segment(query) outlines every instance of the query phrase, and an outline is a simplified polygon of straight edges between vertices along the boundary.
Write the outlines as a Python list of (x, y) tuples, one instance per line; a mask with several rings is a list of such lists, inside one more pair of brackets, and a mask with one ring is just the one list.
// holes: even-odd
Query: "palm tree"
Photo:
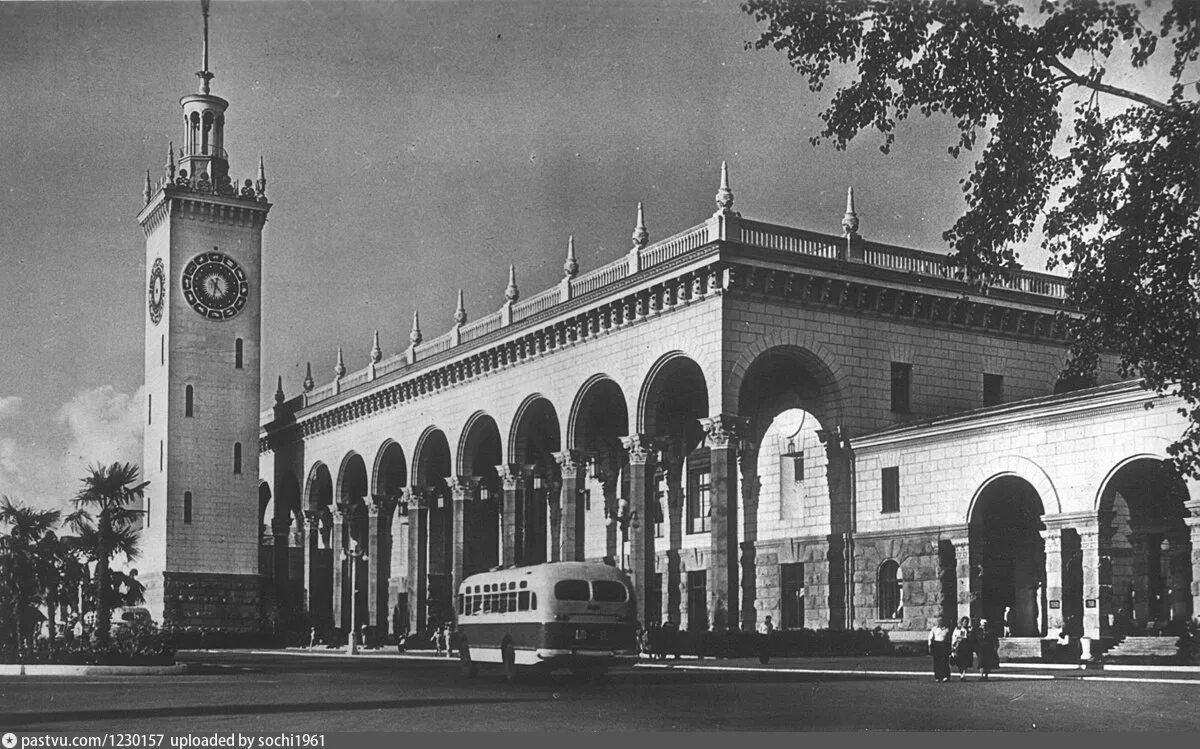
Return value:
[(8, 601), (1, 615), (10, 620), (10, 626), (1, 628), (13, 638), (4, 644), (7, 649), (19, 651), (28, 644), (45, 580), (45, 554), (48, 547), (47, 537), (53, 537), (52, 529), (58, 524), (61, 513), (57, 510), (40, 510), (13, 502), (6, 496), (0, 498), (0, 525), (8, 525), (9, 531), (0, 541), (0, 559)]
[(83, 488), (73, 500), (77, 508), (66, 520), (79, 535), (80, 544), (96, 562), (95, 581), (96, 618), (94, 636), (101, 647), (108, 644), (112, 609), (119, 604), (114, 595), (110, 581), (110, 560), (118, 554), (123, 554), (132, 561), (141, 553), (138, 544), (140, 533), (137, 522), (143, 512), (137, 507), (149, 482), (139, 482), (139, 467), (129, 463), (115, 462), (108, 466), (97, 465), (89, 467), (89, 474), (83, 478)]

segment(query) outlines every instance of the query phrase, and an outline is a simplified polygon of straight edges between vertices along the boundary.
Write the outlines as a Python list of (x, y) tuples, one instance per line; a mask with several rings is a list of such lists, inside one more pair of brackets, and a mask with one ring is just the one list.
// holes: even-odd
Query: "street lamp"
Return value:
[(357, 564), (360, 560), (364, 561), (368, 559), (366, 551), (360, 547), (357, 541), (352, 539), (349, 548), (343, 549), (341, 557), (343, 561), (348, 561), (350, 569), (350, 622), (347, 649), (347, 655), (357, 655), (356, 618), (357, 603), (356, 576)]
[(627, 570), (626, 552), (627, 536), (629, 528), (636, 530), (640, 528), (640, 524), (637, 511), (631, 509), (627, 499), (623, 498), (617, 500), (617, 507), (615, 512), (611, 511), (606, 512), (605, 526), (612, 527), (614, 523), (618, 524), (621, 531), (620, 556), (621, 554), (620, 566), (622, 570)]

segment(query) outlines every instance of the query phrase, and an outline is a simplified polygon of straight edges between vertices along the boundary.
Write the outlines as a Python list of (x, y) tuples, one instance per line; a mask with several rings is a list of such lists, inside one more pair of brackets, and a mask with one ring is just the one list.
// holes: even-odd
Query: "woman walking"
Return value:
[(973, 657), (971, 623), (969, 617), (962, 617), (958, 626), (954, 631), (951, 646), (954, 664), (958, 667), (960, 681), (965, 680), (966, 672), (972, 667)]
[(991, 671), (999, 667), (999, 637), (990, 629), (987, 619), (982, 619), (976, 637), (976, 648), (978, 653), (979, 667), (981, 675), (981, 680), (987, 680)]
[(935, 682), (948, 682), (950, 677), (950, 667), (951, 631), (946, 625), (944, 618), (940, 618), (931, 630), (929, 637), (929, 648), (933, 663), (933, 674)]

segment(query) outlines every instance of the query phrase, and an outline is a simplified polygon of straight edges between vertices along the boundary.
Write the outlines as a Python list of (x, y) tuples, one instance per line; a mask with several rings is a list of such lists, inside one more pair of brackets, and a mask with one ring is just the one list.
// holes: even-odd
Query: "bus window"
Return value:
[(528, 611), (530, 608), (530, 594), (528, 590), (522, 591), (518, 594), (518, 611)]
[(530, 610), (537, 610), (537, 598), (536, 593), (530, 593)]
[(499, 609), (500, 613), (507, 613), (509, 609), (507, 605), (508, 599), (507, 595), (502, 593), (498, 597)]
[(508, 602), (508, 611), (517, 611), (517, 594), (515, 591), (511, 591), (507, 594)]
[(584, 580), (561, 580), (555, 584), (554, 592), (557, 600), (564, 601), (588, 601), (590, 598), (590, 592), (588, 582)]
[(460, 593), (457, 598), (457, 612), (460, 616), (464, 613), (464, 596)]
[(481, 613), (482, 609), (482, 597), (479, 595), (473, 595), (472, 598), (472, 613), (477, 614)]
[(620, 582), (608, 580), (597, 580), (592, 582), (593, 599), (598, 602), (626, 602), (628, 595), (625, 586)]
[(519, 586), (522, 590), (523, 589), (527, 588), (528, 582), (528, 581), (523, 580), (519, 582)]

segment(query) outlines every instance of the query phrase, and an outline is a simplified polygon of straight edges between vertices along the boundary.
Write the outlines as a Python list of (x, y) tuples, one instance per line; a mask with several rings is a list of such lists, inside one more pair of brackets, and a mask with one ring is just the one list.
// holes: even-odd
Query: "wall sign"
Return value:
[(1085, 608), (1097, 608), (1097, 599), (1085, 599)]
[(1061, 609), (1061, 604), (1059, 600), (1050, 600), (1048, 605), (1050, 609)]

